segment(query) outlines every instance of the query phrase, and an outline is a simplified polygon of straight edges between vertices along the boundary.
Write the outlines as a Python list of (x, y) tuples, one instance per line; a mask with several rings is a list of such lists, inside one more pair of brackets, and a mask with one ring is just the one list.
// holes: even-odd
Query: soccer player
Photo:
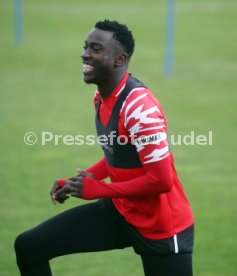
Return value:
[[(89, 84), (95, 84), (97, 89), (94, 99), (96, 113), (95, 120), (99, 140), (105, 156), (95, 164), (84, 171), (79, 171), (77, 176), (67, 179), (61, 179), (56, 181), (52, 188), (51, 195), (53, 202), (63, 202), (68, 199), (69, 195), (87, 200), (99, 200), (73, 208), (46, 221), (34, 228), (18, 236), (15, 242), (15, 247), (18, 266), (22, 275), (38, 275), (43, 276), (51, 275), (49, 260), (58, 256), (75, 253), (100, 251), (133, 247), (135, 253), (141, 256), (145, 276), (192, 276), (192, 258), (194, 234), (194, 219), (190, 205), (177, 175), (174, 164), (174, 160), (167, 141), (167, 126), (165, 116), (160, 104), (149, 89), (144, 84), (128, 73), (128, 66), (134, 50), (135, 43), (132, 33), (126, 26), (115, 21), (104, 20), (96, 23), (95, 27), (86, 38), (82, 55), (84, 81)], [(104, 182), (108, 176), (112, 183)]]

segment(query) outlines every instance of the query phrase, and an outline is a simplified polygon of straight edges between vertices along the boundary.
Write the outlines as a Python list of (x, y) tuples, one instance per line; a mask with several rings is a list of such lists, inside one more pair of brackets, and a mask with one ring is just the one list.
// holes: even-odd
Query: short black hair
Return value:
[(118, 23), (117, 21), (111, 21), (106, 19), (102, 21), (98, 21), (95, 25), (95, 28), (102, 30), (107, 31), (113, 32), (113, 37), (116, 41), (120, 43), (120, 44), (124, 49), (128, 55), (128, 56), (130, 59), (134, 51), (135, 45), (135, 41), (132, 33), (128, 28), (126, 25)]

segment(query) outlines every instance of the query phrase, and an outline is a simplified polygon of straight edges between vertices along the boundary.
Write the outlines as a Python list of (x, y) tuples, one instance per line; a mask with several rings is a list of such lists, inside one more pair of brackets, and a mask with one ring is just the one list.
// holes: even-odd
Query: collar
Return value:
[(127, 71), (125, 75), (118, 85), (110, 95), (104, 99), (101, 96), (101, 102), (103, 103), (107, 102), (111, 100), (111, 98), (114, 98), (115, 101), (120, 94), (124, 88), (128, 78), (129, 74)]

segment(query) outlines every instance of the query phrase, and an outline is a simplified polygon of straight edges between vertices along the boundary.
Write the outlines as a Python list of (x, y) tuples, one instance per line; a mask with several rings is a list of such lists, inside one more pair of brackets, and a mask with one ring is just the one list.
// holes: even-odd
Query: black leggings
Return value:
[[(101, 206), (100, 201), (95, 202), (79, 206), (62, 213), (46, 221), (34, 228), (19, 235), (15, 242), (15, 248), (17, 259), (17, 263), (22, 276), (48, 276), (52, 275), (49, 264), (49, 260), (58, 256), (75, 253), (84, 252), (92, 252), (119, 249), (132, 246), (130, 237), (127, 229), (120, 219), (118, 214), (113, 209), (114, 215), (111, 219), (106, 213)], [(192, 254), (173, 254), (171, 255), (141, 255), (143, 265), (146, 276), (192, 276)]]

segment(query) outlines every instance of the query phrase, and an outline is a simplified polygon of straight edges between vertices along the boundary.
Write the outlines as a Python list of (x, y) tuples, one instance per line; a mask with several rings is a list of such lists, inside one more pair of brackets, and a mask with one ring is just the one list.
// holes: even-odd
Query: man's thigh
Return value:
[(186, 254), (182, 254), (164, 255), (145, 255), (141, 256), (142, 259), (145, 276), (191, 276), (193, 275), (192, 268), (192, 256), (191, 252)]
[(37, 252), (41, 257), (49, 259), (59, 256), (69, 254), (83, 252), (90, 252), (101, 251), (124, 248), (130, 246), (130, 241), (125, 228), (121, 223), (117, 213), (114, 209), (113, 205), (104, 204), (103, 200), (99, 200), (99, 201), (79, 206), (68, 210), (44, 222), (32, 229), (22, 234), (33, 252)]

